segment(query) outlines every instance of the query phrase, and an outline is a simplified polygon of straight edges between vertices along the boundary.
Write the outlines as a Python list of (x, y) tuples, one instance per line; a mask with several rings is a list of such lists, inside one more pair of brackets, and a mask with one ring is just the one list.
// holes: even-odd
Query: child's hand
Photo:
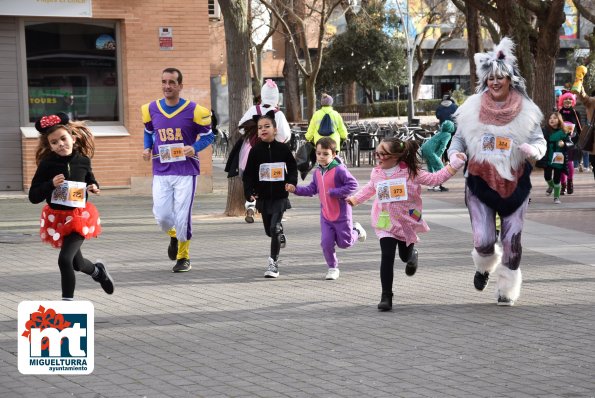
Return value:
[(286, 184), (285, 187), (285, 189), (287, 192), (294, 193), (296, 189), (295, 185), (291, 184)]
[(63, 174), (58, 174), (60, 175), (56, 175), (52, 180), (53, 186), (57, 188), (59, 186), (65, 181), (65, 178)]
[(558, 146), (561, 148), (562, 148), (566, 145), (565, 144), (563, 140), (559, 140), (558, 142)]
[(144, 150), (142, 156), (145, 161), (149, 161), (151, 158), (151, 149), (149, 148), (145, 149)]
[(464, 166), (466, 159), (466, 158), (465, 154), (461, 153), (457, 153), (457, 155), (452, 157), (450, 161), (450, 165), (453, 169), (458, 170)]
[(346, 203), (350, 205), (351, 206), (356, 206), (357, 203), (356, 202), (354, 198), (353, 197), (349, 197), (345, 199)]
[(91, 184), (87, 186), (87, 191), (95, 194), (99, 194), (100, 193), (100, 189), (98, 188), (96, 184)]

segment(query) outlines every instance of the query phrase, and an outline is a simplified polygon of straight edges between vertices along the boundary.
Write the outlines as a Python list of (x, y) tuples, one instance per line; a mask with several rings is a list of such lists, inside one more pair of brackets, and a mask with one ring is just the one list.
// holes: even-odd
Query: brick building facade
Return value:
[[(180, 68), (184, 76), (182, 95), (210, 109), (210, 60), (208, 55), (210, 47), (207, 2), (203, 0), (125, 2), (118, 0), (81, 0), (65, 2), (47, 2), (40, 8), (34, 0), (24, 0), (18, 6), (0, 7), (0, 71), (0, 86), (4, 87), (0, 105), (0, 171), (0, 191), (27, 189), (36, 168), (34, 156), (38, 135), (33, 126), (34, 120), (42, 114), (64, 111), (81, 120), (88, 120), (95, 137), (96, 151), (93, 164), (95, 175), (103, 188), (130, 188), (135, 192), (150, 192), (151, 164), (142, 160), (143, 132), (140, 110), (142, 104), (162, 97), (160, 81), (161, 71), (167, 67)], [(198, 192), (212, 191), (211, 148), (201, 152), (201, 173)]]

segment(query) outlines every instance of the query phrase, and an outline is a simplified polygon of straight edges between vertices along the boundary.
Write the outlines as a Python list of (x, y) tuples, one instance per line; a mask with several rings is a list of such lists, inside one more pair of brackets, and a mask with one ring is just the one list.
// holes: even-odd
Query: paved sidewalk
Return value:
[[(103, 258), (116, 281), (115, 294), (109, 297), (87, 275), (77, 274), (76, 298), (95, 303), (95, 370), (90, 376), (24, 376), (17, 371), (16, 306), (23, 300), (55, 300), (61, 298), (57, 251), (41, 244), (36, 234), (40, 207), (29, 204), (24, 195), (4, 195), (0, 201), (0, 397), (454, 397), (595, 397), (595, 185), (592, 174), (577, 174), (576, 195), (564, 197), (562, 205), (555, 206), (543, 193), (545, 186), (539, 173), (533, 176), (534, 190), (523, 238), (523, 291), (517, 306), (509, 308), (495, 306), (493, 280), (483, 294), (473, 289), (472, 240), (467, 213), (463, 203), (463, 180), (460, 175), (445, 184), (450, 192), (424, 192), (424, 216), (432, 229), (419, 242), (420, 266), (415, 277), (405, 277), (403, 263), (395, 264), (395, 299), (393, 312), (381, 313), (375, 309), (380, 297), (379, 265), (380, 249), (369, 222), (370, 204), (357, 207), (354, 214), (369, 232), (368, 241), (338, 252), (342, 273), (338, 281), (324, 281), (326, 270), (319, 244), (319, 206), (316, 198), (292, 198), (293, 209), (286, 213), (287, 248), (282, 250), (280, 276), (277, 280), (263, 279), (269, 248), (260, 220), (250, 226), (241, 219), (221, 216), (225, 205), (225, 178), (217, 174), (217, 193), (199, 196), (194, 211), (194, 237), (191, 251), (193, 268), (189, 273), (173, 274), (166, 253), (168, 238), (158, 231), (151, 214), (151, 198), (112, 194), (108, 190), (94, 200), (102, 215), (104, 235), (83, 245), (83, 253), (91, 259)], [(368, 180), (370, 168), (352, 169), (361, 183)]]

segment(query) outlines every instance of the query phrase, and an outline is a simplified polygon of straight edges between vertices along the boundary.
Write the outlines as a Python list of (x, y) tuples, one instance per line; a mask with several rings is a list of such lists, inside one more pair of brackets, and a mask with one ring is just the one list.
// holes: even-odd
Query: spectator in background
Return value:
[[(578, 155), (580, 151), (580, 156), (574, 158), (578, 166), (579, 172), (590, 171), (589, 156), (589, 151), (583, 151), (577, 146), (575, 153)], [(585, 105), (580, 101), (575, 104), (574, 108), (579, 118), (579, 120), (582, 130), (578, 133), (579, 135), (588, 128), (588, 122)]]
[(443, 96), (443, 97), (441, 102), (436, 110), (436, 116), (439, 120), (439, 124), (442, 125), (445, 120), (449, 120), (454, 122), (453, 115), (458, 108), (458, 107), (452, 99), (449, 93)]
[[(586, 94), (583, 88), (577, 95), (580, 102), (584, 104), (586, 111), (588, 123), (585, 127), (585, 133), (587, 132), (589, 127), (594, 120), (595, 108), (595, 90), (591, 92), (590, 96)], [(595, 142), (588, 152), (592, 170), (595, 178)]]
[[(347, 129), (340, 114), (332, 108), (333, 98), (324, 92), (321, 97), (321, 109), (315, 112), (311, 120), (307, 131), (304, 138), (316, 145), (320, 139), (326, 136), (333, 139), (336, 143), (337, 152), (340, 150), (342, 141), (347, 139)], [(319, 131), (324, 118), (328, 113), (332, 126), (332, 132), (327, 133)]]
[[(444, 165), (441, 159), (452, 137), (455, 131), (455, 126), (453, 122), (448, 119), (441, 124), (439, 131), (428, 140), (421, 146), (421, 157), (426, 161), (428, 172), (433, 173), (442, 169)], [(449, 189), (440, 184), (429, 188), (428, 190), (442, 192), (448, 191)]]
[[(452, 99), (450, 94), (446, 94), (439, 105), (436, 110), (436, 116), (439, 120), (439, 126), (443, 125), (444, 121), (448, 120), (455, 123), (454, 129), (451, 133), (451, 137), (455, 133), (456, 129), (456, 123), (453, 117), (453, 115), (458, 108), (458, 107)], [(447, 152), (450, 146), (451, 139), (450, 138), (447, 142), (445, 150), (441, 156), (442, 158), (442, 162), (445, 163), (448, 161)]]

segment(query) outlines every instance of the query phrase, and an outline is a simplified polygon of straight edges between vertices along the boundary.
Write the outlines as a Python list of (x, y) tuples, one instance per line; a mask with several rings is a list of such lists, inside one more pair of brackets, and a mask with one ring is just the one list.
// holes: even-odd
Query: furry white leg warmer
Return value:
[(504, 266), (500, 266), (497, 273), (496, 290), (496, 298), (503, 297), (516, 301), (519, 297), (521, 288), (522, 280), (522, 275), (520, 269), (512, 270)]
[(494, 254), (487, 256), (482, 256), (478, 253), (476, 249), (471, 252), (474, 263), (478, 272), (483, 273), (487, 272), (492, 273), (501, 262), (502, 254), (502, 250), (499, 245), (495, 245), (494, 250)]

